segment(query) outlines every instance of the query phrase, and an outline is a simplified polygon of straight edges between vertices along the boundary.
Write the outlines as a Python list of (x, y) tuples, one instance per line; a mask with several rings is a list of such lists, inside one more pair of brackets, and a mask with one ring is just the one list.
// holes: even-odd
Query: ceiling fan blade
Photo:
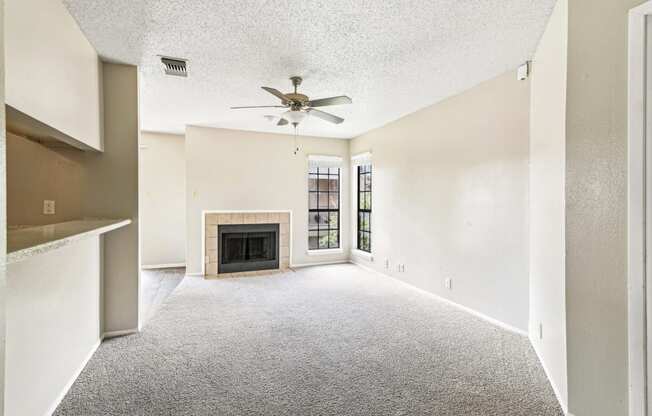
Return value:
[(306, 111), (310, 113), (310, 114), (329, 122), (336, 124), (341, 124), (344, 120), (344, 119), (329, 113), (324, 112), (316, 109), (308, 108)]
[(352, 104), (352, 99), (347, 96), (335, 96), (337, 97), (321, 98), (323, 99), (312, 100), (307, 103), (308, 106), (313, 107), (329, 106), (331, 105)]
[(282, 100), (284, 103), (287, 102), (291, 101), (291, 99), (279, 91), (273, 88), (269, 87), (263, 87), (265, 86), (261, 87), (261, 88), (275, 96)]
[(276, 125), (279, 126), (283, 126), (288, 124), (289, 123), (286, 119), (282, 118), (281, 118)]
[(265, 105), (267, 106), (244, 106), (230, 107), (230, 109), (242, 109), (261, 108), (286, 108), (286, 106), (279, 105), (273, 106)]

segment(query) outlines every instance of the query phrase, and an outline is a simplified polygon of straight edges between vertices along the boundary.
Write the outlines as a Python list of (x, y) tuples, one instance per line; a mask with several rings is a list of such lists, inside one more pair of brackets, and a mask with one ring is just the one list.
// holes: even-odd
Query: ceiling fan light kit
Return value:
[(287, 120), (291, 123), (295, 123), (298, 124), (302, 122), (308, 114), (304, 111), (300, 110), (288, 110), (282, 114), (282, 118)]
[[(321, 107), (334, 105), (351, 104), (352, 100), (347, 96), (340, 96), (311, 100), (307, 95), (296, 92), (303, 80), (298, 76), (290, 77), (294, 88), (294, 92), (284, 94), (278, 90), (270, 87), (260, 87), (281, 100), (282, 105), (262, 106), (251, 106), (231, 107), (231, 109), (270, 108), (285, 108), (289, 109), (280, 116), (281, 120), (276, 124), (280, 126), (290, 124), (295, 127), (305, 119), (308, 115), (312, 115), (323, 120), (336, 124), (341, 124), (345, 119), (329, 113), (315, 109), (314, 107)], [(281, 122), (285, 119), (285, 123)]]

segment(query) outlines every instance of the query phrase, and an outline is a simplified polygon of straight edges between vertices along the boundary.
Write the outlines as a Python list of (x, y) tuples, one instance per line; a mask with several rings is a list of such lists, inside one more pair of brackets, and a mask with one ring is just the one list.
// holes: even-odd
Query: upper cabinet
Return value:
[[(40, 132), (47, 131), (46, 126), (52, 129), (50, 136), (84, 149), (102, 150), (101, 69), (99, 57), (63, 4), (61, 0), (5, 0), (5, 12), (6, 104), (12, 108), (17, 128), (24, 128), (31, 120), (39, 126)], [(8, 128), (12, 128), (11, 114), (8, 114)]]

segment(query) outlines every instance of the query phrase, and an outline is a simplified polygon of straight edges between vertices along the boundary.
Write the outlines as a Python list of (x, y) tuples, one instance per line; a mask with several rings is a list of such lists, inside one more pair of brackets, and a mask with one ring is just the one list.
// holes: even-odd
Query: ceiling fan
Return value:
[[(294, 88), (294, 92), (285, 94), (271, 87), (260, 87), (280, 99), (282, 105), (247, 106), (231, 107), (232, 109), (271, 108), (286, 108), (289, 110), (280, 115), (277, 125), (281, 126), (290, 123), (295, 127), (309, 114), (329, 122), (336, 124), (342, 123), (344, 119), (329, 113), (315, 109), (314, 107), (319, 107), (346, 104), (351, 104), (352, 100), (347, 96), (338, 96), (313, 100), (307, 96), (297, 92), (297, 88), (302, 82), (302, 78), (298, 76), (294, 76), (290, 78)], [(266, 117), (268, 120), (273, 121), (276, 116)]]
[(283, 126), (289, 124), (289, 122), (285, 119), (279, 116), (273, 115), (265, 115), (264, 118), (271, 122), (273, 122), (278, 126)]

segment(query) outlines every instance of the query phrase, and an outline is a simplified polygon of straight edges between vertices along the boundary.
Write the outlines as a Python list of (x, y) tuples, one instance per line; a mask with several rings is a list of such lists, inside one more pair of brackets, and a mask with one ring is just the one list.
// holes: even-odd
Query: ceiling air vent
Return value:
[(187, 77), (187, 61), (183, 59), (177, 58), (161, 57), (161, 62), (163, 66), (165, 74), (175, 76)]

